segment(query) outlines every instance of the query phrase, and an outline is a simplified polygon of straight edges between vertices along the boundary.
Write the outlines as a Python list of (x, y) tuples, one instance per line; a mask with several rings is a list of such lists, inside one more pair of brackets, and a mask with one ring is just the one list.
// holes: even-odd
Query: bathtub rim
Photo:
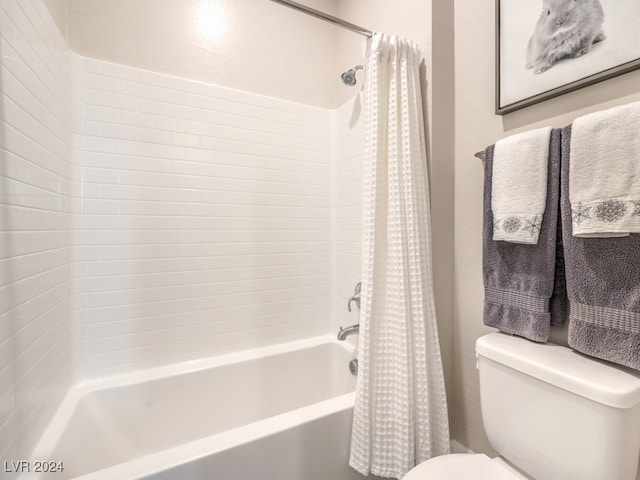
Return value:
[[(72, 480), (109, 480), (116, 478), (131, 480), (156, 473), (202, 457), (283, 431), (294, 426), (310, 422), (327, 415), (352, 407), (356, 399), (354, 391), (234, 428), (183, 444), (156, 452), (93, 472), (72, 478)], [(332, 335), (321, 335), (298, 340), (290, 341), (197, 359), (80, 381), (71, 387), (34, 450), (31, 458), (50, 458), (77, 405), (83, 396), (91, 393), (200, 371), (306, 349), (321, 345), (334, 344), (353, 354), (355, 347), (350, 342), (339, 341)], [(30, 475), (18, 479), (38, 479), (43, 477)]]

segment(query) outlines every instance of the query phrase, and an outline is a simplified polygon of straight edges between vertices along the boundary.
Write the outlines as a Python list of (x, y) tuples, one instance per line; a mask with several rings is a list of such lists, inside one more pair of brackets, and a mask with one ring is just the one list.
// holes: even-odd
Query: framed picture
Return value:
[(633, 70), (640, 68), (640, 0), (496, 0), (496, 113), (502, 115)]

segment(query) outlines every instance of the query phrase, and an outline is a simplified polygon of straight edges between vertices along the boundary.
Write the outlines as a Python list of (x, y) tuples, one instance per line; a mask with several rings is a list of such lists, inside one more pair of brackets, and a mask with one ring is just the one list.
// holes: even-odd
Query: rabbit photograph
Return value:
[(555, 96), (578, 86), (611, 76), (612, 72), (621, 73), (640, 66), (640, 4), (639, 0), (496, 0), (498, 9), (497, 26), (497, 44), (498, 52), (497, 79), (498, 85), (497, 114), (503, 109), (509, 110), (510, 105), (524, 106)]
[(592, 45), (605, 39), (606, 35), (603, 31), (604, 12), (600, 0), (544, 0), (542, 10), (526, 49), (526, 69), (533, 69), (534, 74), (544, 73), (558, 61), (564, 58), (578, 58), (588, 53), (591, 49)]

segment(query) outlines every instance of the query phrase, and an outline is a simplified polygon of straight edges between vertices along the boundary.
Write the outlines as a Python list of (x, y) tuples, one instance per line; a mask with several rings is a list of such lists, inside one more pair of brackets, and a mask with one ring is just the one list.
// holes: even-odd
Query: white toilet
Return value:
[(416, 466), (402, 480), (513, 480), (517, 479), (554, 480), (634, 480), (637, 476), (640, 453), (640, 373), (583, 356), (565, 347), (548, 344), (540, 344), (499, 333), (492, 333), (477, 340), (476, 351), (483, 422), (488, 438), (500, 457), (493, 459), (481, 454), (454, 454), (437, 457)]

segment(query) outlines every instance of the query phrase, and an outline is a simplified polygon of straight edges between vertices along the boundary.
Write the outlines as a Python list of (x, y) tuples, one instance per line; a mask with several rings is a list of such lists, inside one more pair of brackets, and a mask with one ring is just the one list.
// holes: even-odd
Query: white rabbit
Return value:
[(543, 8), (534, 31), (529, 41), (526, 52), (526, 69), (533, 68), (535, 74), (543, 73), (554, 65), (558, 60), (567, 57), (576, 58), (584, 55), (589, 52), (593, 44), (604, 40), (606, 37), (602, 29), (604, 14), (601, 4), (599, 0), (543, 0)]

